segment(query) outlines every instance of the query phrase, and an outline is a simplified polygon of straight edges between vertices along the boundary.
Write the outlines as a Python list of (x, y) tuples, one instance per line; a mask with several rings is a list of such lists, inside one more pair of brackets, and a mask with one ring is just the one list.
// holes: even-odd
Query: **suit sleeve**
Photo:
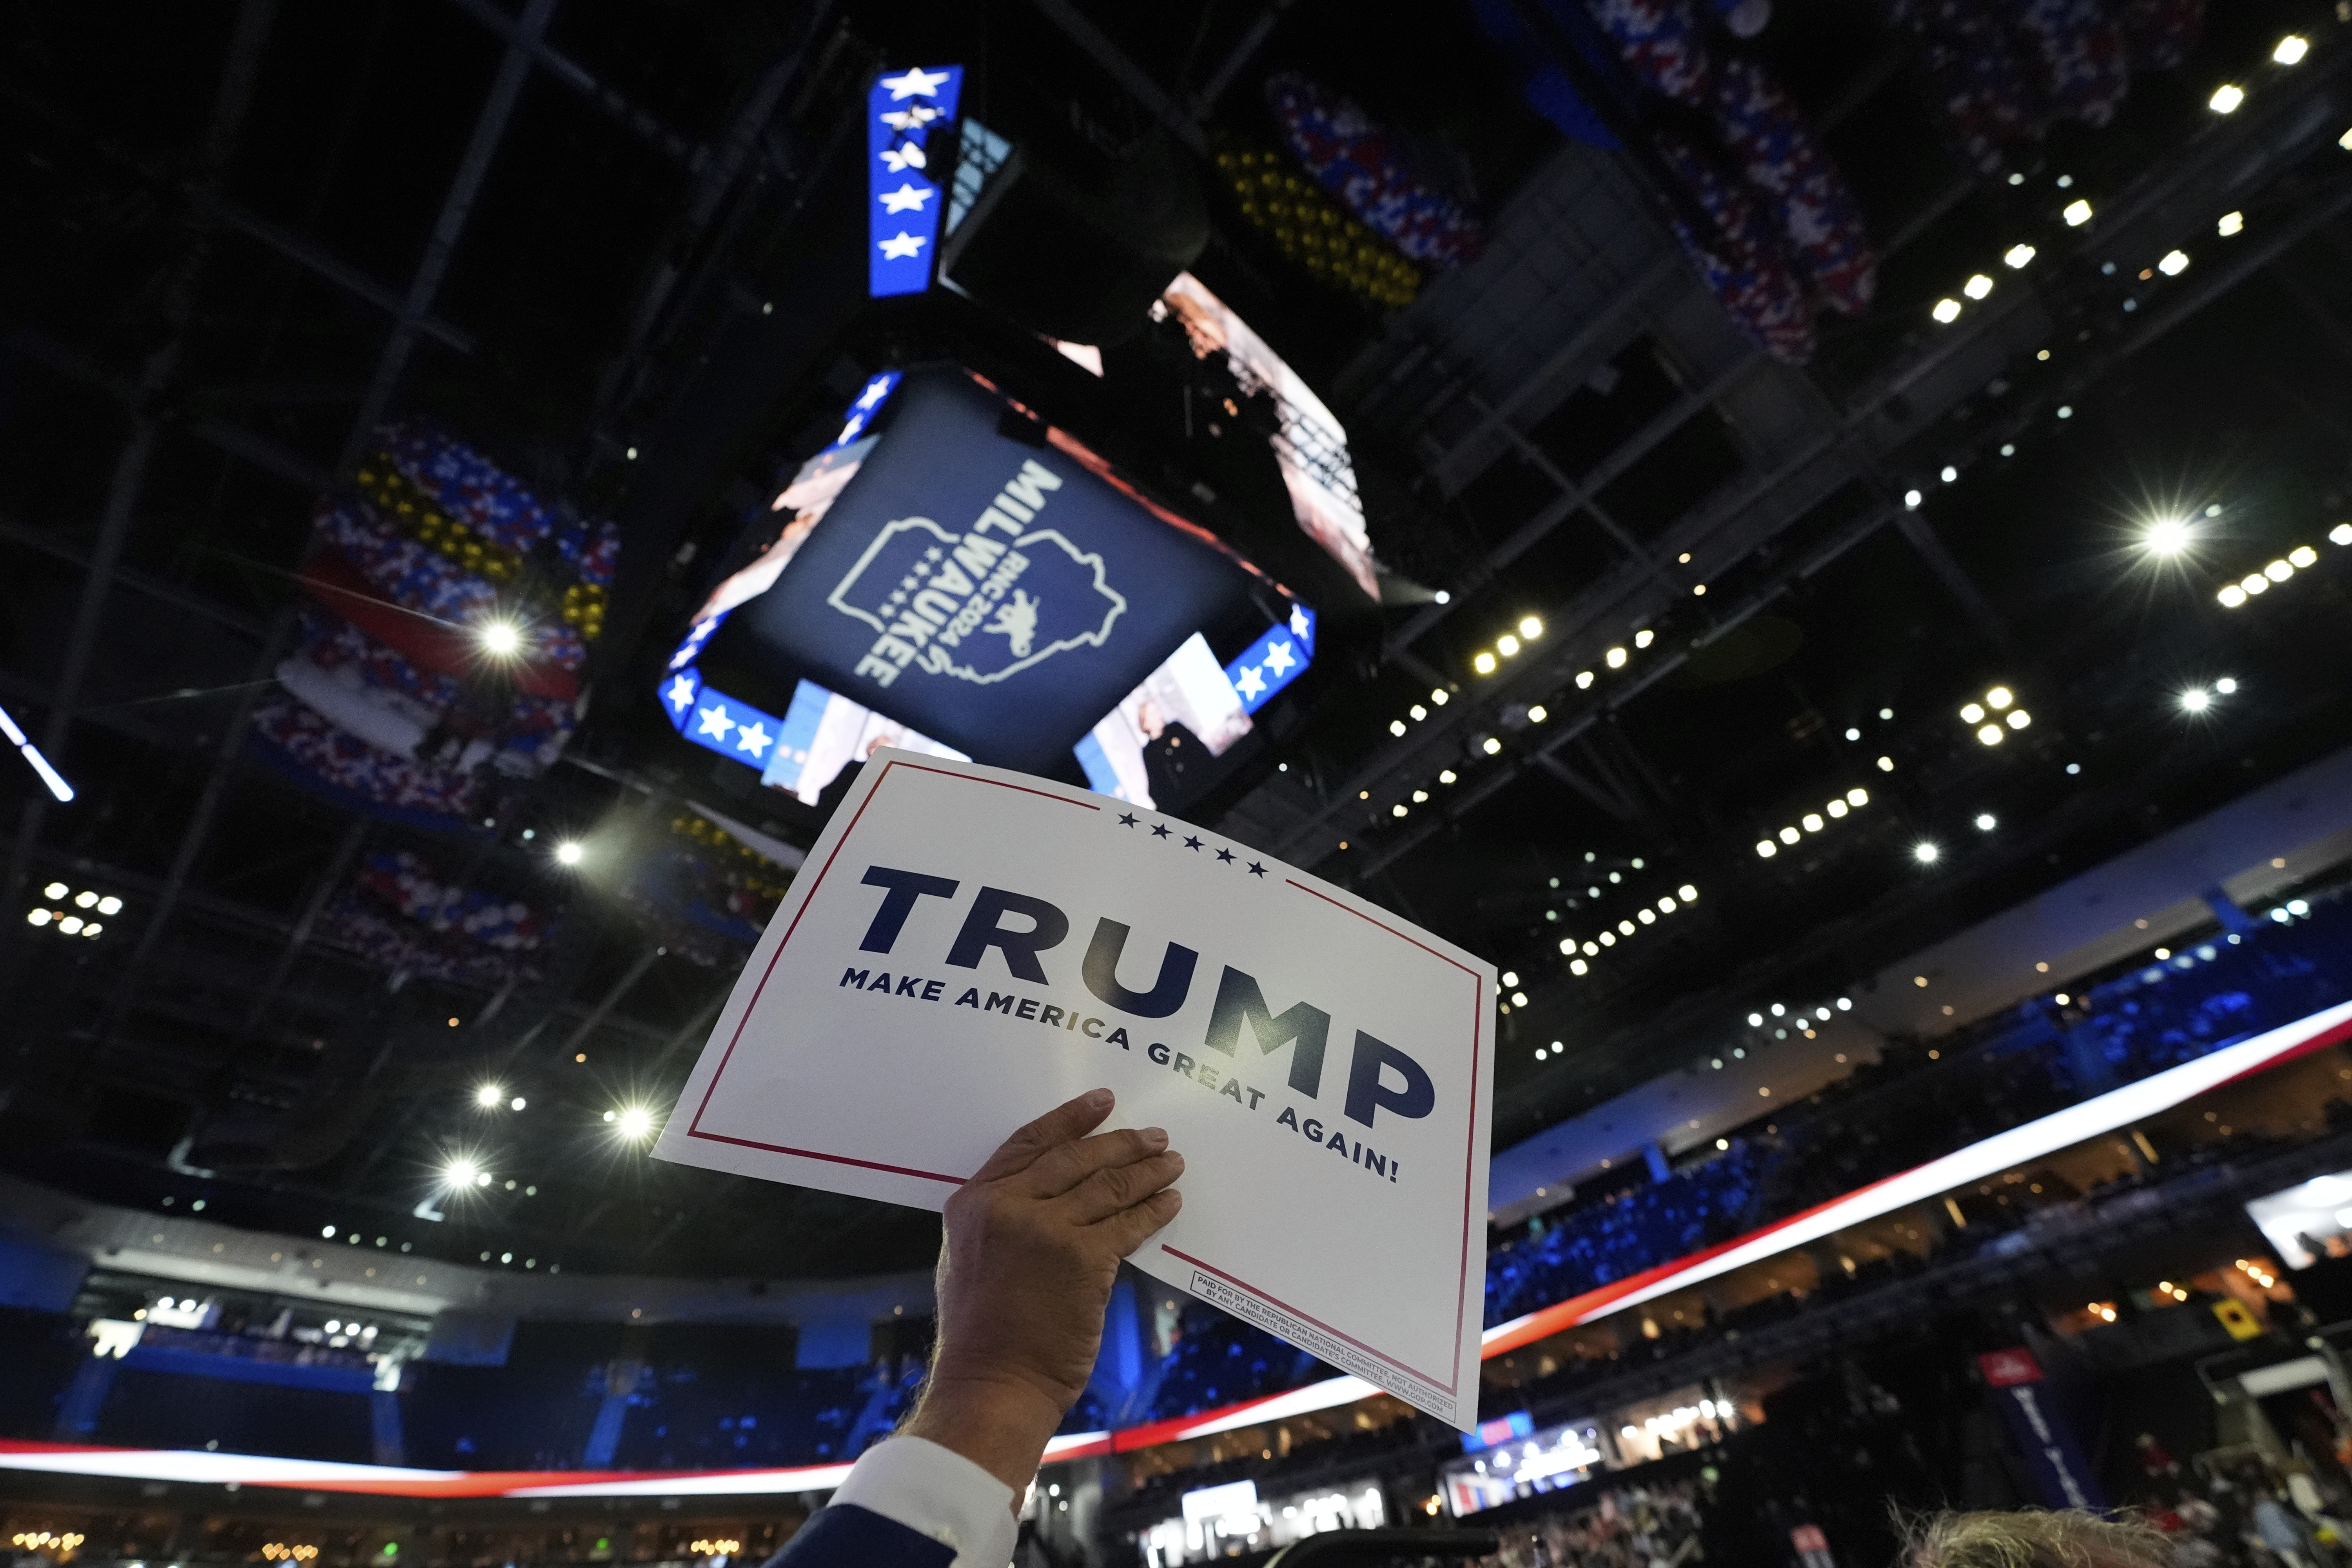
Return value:
[(925, 1439), (895, 1436), (863, 1455), (827, 1506), (817, 1513), (765, 1568), (1003, 1568), (1010, 1560), (1017, 1531), (1012, 1489), (968, 1459)]

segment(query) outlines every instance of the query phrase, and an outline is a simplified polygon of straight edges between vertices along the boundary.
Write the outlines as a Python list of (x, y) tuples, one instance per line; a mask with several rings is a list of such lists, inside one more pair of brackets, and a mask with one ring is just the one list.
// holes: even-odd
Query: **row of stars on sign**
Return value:
[[(1152, 837), (1173, 840), (1175, 837), (1167, 823), (1154, 823), (1150, 830)], [(1180, 840), (1187, 847), (1197, 853), (1204, 847), (1205, 840), (1196, 835), (1188, 834)], [(1215, 858), (1220, 863), (1238, 864), (1237, 858), (1230, 848), (1221, 847), (1215, 850)], [(1139, 826), (1140, 819), (1133, 813), (1121, 813), (1118, 819), (1120, 825), (1131, 829)], [(1246, 869), (1249, 874), (1263, 878), (1268, 874), (1267, 867), (1254, 860), (1247, 863)]]

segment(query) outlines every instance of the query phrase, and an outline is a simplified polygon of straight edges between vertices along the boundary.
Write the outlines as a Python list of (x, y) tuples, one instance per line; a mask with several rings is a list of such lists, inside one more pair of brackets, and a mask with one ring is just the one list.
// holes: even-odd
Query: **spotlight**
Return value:
[(2216, 89), (2209, 100), (2209, 108), (2214, 112), (2225, 115), (2235, 111), (2244, 101), (2245, 96), (2243, 89), (2233, 84), (2225, 83)]
[(1481, 749), (1487, 755), (1498, 755), (1502, 748), (1502, 744), (1499, 739), (1490, 736), (1485, 741)]
[(1635, 648), (1648, 648), (1654, 639), (1655, 634), (1652, 629), (1644, 628), (1636, 632), (1633, 641)]
[(1985, 698), (1986, 705), (1996, 710), (2008, 709), (2015, 700), (2013, 692), (2006, 687), (1997, 686), (1988, 691)]
[(1997, 725), (1988, 723), (1977, 730), (1977, 737), (1982, 744), (1989, 746), (2000, 745), (2004, 737), (2004, 731)]
[(2273, 582), (2284, 583), (2294, 574), (2294, 566), (2283, 558), (2265, 564), (2263, 574)]
[(1623, 647), (1613, 647), (1607, 650), (1605, 657), (1605, 662), (1610, 668), (1622, 668), (1626, 663), (1630, 655)]
[[(1777, 847), (1771, 839), (1760, 839), (1755, 847), (1759, 857), (1768, 858), (1774, 857), (1778, 851)], [(45, 914), (45, 911), (36, 911), (37, 914)]]
[(467, 1158), (459, 1157), (451, 1160), (444, 1168), (442, 1174), (445, 1185), (453, 1191), (476, 1185), (484, 1173), (477, 1163)]
[(1939, 477), (1946, 483), (1956, 483), (1959, 476), (1959, 471), (1957, 467), (1948, 465), (1941, 469)]
[(1922, 841), (1915, 845), (1912, 852), (1915, 861), (1922, 865), (1934, 864), (1940, 857), (1939, 846), (1928, 841)]
[(1869, 797), (1866, 790), (1858, 786), (1848, 791), (1845, 797), (1850, 806), (1857, 808), (1869, 805)]
[(1996, 817), (1989, 813), (1981, 813), (1975, 817), (1974, 822), (1979, 830), (1988, 832), (1994, 830), (1998, 825)]
[(2267, 591), (2271, 581), (2262, 573), (2253, 573), (2240, 581), (2238, 585), (2243, 593), (2249, 595), (2258, 595)]
[(1473, 667), (1476, 673), (1483, 675), (1492, 674), (1497, 666), (1496, 657), (1490, 652), (1481, 651), (1473, 658)]
[(1904, 503), (1906, 509), (1916, 510), (1923, 503), (1924, 496), (1920, 490), (1915, 489), (1905, 491)]
[(2239, 685), (2234, 679), (2226, 677), (2215, 681), (2215, 690), (2221, 695), (2234, 694)]
[(2037, 253), (2036, 248), (2029, 244), (2020, 243), (2006, 252), (2003, 258), (2005, 263), (2013, 269), (2021, 269), (2032, 260)]
[(1518, 624), (1518, 632), (1520, 637), (1528, 640), (1533, 640), (1540, 637), (1543, 631), (1543, 623), (1533, 615), (1522, 618)]
[(2193, 688), (2181, 693), (2179, 699), (2179, 705), (2184, 711), (2194, 713), (2205, 711), (2211, 704), (2211, 694), (2203, 688)]
[(495, 1108), (505, 1096), (501, 1087), (493, 1083), (486, 1083), (478, 1088), (475, 1098), (477, 1105), (483, 1108)]
[(2006, 718), (2006, 721), (2011, 729), (2020, 731), (2027, 727), (2032, 721), (2030, 712), (2021, 708), (2011, 711)]
[(2182, 519), (2162, 519), (2152, 523), (2141, 533), (2142, 547), (2150, 554), (2164, 557), (2178, 556), (2187, 549), (2194, 536), (2189, 524)]
[(2242, 211), (2233, 211), (2223, 216), (2217, 223), (2217, 234), (2222, 237), (2233, 237), (2242, 232), (2244, 226), (2244, 217)]
[(2315, 564), (2318, 558), (2316, 551), (2308, 545), (2297, 547), (2290, 551), (2286, 558), (2291, 564), (2298, 568), (2309, 568)]
[(1947, 297), (1938, 300), (1930, 311), (1934, 320), (1941, 324), (1948, 324), (1957, 320), (1962, 311), (1962, 307), (1958, 300)]
[(1513, 657), (1520, 650), (1521, 645), (1518, 637), (1507, 634), (1497, 638), (1496, 650), (1505, 657)]
[(633, 1142), (643, 1141), (654, 1129), (654, 1116), (651, 1110), (644, 1107), (633, 1106), (620, 1110), (616, 1121), (616, 1130), (622, 1137)]
[(2352, 546), (2352, 522), (2336, 524), (2330, 531), (2328, 537), (2331, 542), (2340, 546)]
[(111, 896), (107, 896), (100, 900), (97, 906), (98, 911), (101, 915), (111, 916), (119, 912), (123, 907), (121, 899)]
[(1433, 689), (1430, 700), (1434, 706), (1444, 706), (1449, 700), (1449, 694), (1444, 689)]
[(558, 846), (555, 858), (562, 865), (572, 866), (580, 864), (584, 855), (584, 849), (578, 842), (568, 841)]
[(1891, 756), (1883, 755), (1876, 761), (1876, 765), (1882, 772), (1892, 773), (1895, 769), (1895, 765)]
[(1970, 277), (1964, 285), (1963, 291), (1969, 300), (1981, 300), (1990, 295), (1995, 284), (1990, 276), (1979, 273)]
[(496, 658), (509, 658), (520, 654), (523, 646), (523, 635), (520, 627), (509, 620), (494, 619), (479, 624), (475, 634), (478, 645), (483, 652)]
[(61, 882), (52, 882), (44, 889), (44, 896), (52, 900), (63, 900), (68, 894), (69, 890), (67, 885)]
[(2293, 66), (2301, 62), (2308, 53), (2310, 46), (2308, 40), (2300, 35), (2290, 34), (2282, 37), (2274, 47), (2272, 57), (2274, 62), (2285, 66)]
[(1592, 685), (1596, 678), (1594, 672), (1589, 670), (1580, 671), (1575, 679), (1575, 684), (1579, 689), (1587, 689)]
[(1531, 722), (1539, 723), (1546, 721), (1549, 716), (1547, 709), (1541, 705), (1530, 706), (1527, 715)]
[(1986, 710), (1983, 705), (1973, 701), (1965, 705), (1958, 712), (1964, 722), (1976, 725), (1986, 718)]
[(2166, 254), (2157, 264), (2158, 270), (2169, 277), (2177, 276), (2187, 269), (2191, 260), (2185, 252), (2176, 249)]
[(2063, 209), (2062, 217), (2069, 226), (2079, 226), (2090, 220), (2093, 216), (2092, 205), (2085, 200), (2078, 198)]
[(2218, 592), (2217, 598), (2224, 607), (2236, 608), (2245, 604), (2248, 596), (2245, 591), (2236, 584), (2226, 584)]

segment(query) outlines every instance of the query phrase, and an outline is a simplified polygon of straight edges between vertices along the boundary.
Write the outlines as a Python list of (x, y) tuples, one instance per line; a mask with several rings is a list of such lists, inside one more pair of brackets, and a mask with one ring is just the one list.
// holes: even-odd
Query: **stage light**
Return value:
[(1693, 885), (1685, 884), (1677, 889), (1677, 895), (1685, 903), (1695, 902), (1699, 897), (1698, 891)]
[(2242, 232), (2244, 226), (2244, 217), (2242, 211), (2233, 211), (2223, 216), (2217, 223), (2217, 234), (2222, 237), (2233, 237)]
[(1627, 650), (1622, 647), (1613, 647), (1607, 650), (1604, 662), (1612, 669), (1622, 668), (1630, 658)]
[(37, 908), (28, 911), (26, 918), (28, 923), (36, 927), (47, 926), (54, 917), (51, 911), (46, 909)]
[[(1769, 858), (1777, 854), (1777, 847), (1769, 838), (1758, 841), (1756, 847), (1758, 855), (1761, 858)], [(35, 911), (39, 914), (45, 911)]]
[(2004, 262), (2013, 269), (2021, 269), (2032, 260), (2037, 253), (2036, 248), (2030, 244), (2021, 243), (2014, 246), (2004, 254)]
[(1407, 733), (1407, 726), (1402, 720), (1391, 721), (1390, 731), (1393, 737), (1402, 737)]
[(1533, 615), (1522, 618), (1518, 624), (1518, 633), (1523, 638), (1533, 640), (1540, 637), (1544, 631), (1543, 623)]
[(70, 890), (63, 882), (52, 882), (44, 888), (44, 896), (53, 900), (63, 900)]
[(1939, 478), (1946, 483), (1955, 483), (1960, 475), (1958, 467), (1948, 465), (1940, 470)]
[(1456, 782), (1457, 776), (1451, 769), (1442, 771), (1438, 776), (1437, 781), (1440, 784), (1449, 785)]
[(1403, 817), (1408, 815), (1408, 807), (1402, 804), (1398, 804), (1391, 806), (1392, 816), (1399, 818)]
[(2352, 522), (2338, 523), (2332, 529), (2327, 536), (2332, 542), (2339, 546), (2352, 546)]
[(2216, 89), (2209, 100), (2209, 108), (2216, 113), (2228, 114), (2235, 111), (2244, 102), (2245, 95), (2243, 89), (2233, 84), (2225, 83)]
[(5, 709), (0, 709), (0, 735), (5, 735), (9, 743), (16, 747), (58, 802), (69, 804), (75, 797), (75, 792)]
[(2215, 682), (2215, 690), (2223, 695), (2234, 694), (2239, 685), (2233, 678), (2222, 678)]
[(95, 939), (102, 933), (104, 928), (101, 923), (95, 921), (90, 921), (84, 926), (80, 934), (87, 939)]
[(2274, 62), (2285, 66), (2293, 66), (2301, 62), (2306, 56), (2310, 47), (2308, 40), (2300, 35), (2290, 34), (2282, 37), (2274, 47), (2272, 57)]
[(1924, 499), (1923, 492), (1916, 489), (1906, 490), (1903, 500), (1906, 509), (1916, 510), (1922, 503)]
[(119, 912), (123, 907), (121, 899), (112, 896), (105, 896), (97, 901), (97, 910), (101, 915), (111, 916)]
[(1497, 639), (1496, 649), (1504, 657), (1514, 657), (1522, 648), (1518, 637), (1507, 634)]
[(1636, 632), (1633, 641), (1636, 649), (1644, 649), (1651, 646), (1655, 637), (1654, 631), (1647, 628)]
[(1807, 813), (1801, 819), (1801, 824), (1806, 832), (1820, 832), (1825, 826), (1824, 818), (1819, 814)]
[(2244, 590), (2234, 583), (2223, 586), (2217, 594), (2218, 600), (2224, 607), (2232, 608), (2240, 607), (2245, 604), (2248, 596)]
[(1986, 710), (1982, 704), (1971, 701), (1959, 709), (1959, 715), (1965, 723), (1975, 724), (1983, 721), (1986, 716)]
[(1784, 1016), (1786, 1012), (1784, 1005), (1776, 1003), (1769, 1005), (1769, 1013), (1776, 1017)]
[(496, 1084), (487, 1083), (478, 1087), (475, 1096), (478, 1106), (484, 1108), (495, 1108), (505, 1096), (501, 1087)]
[(1499, 739), (1490, 736), (1485, 741), (1482, 749), (1489, 756), (1498, 754), (1502, 748), (1502, 744)]
[(2210, 707), (2212, 700), (2210, 692), (2201, 688), (2193, 688), (2181, 693), (2179, 700), (2179, 705), (2184, 711), (2192, 713), (2202, 712)]
[(1581, 976), (1589, 973), (1590, 966), (1583, 958), (1576, 958), (1571, 960), (1570, 969), (1572, 974)]
[(1990, 746), (1998, 746), (2004, 738), (2004, 732), (2000, 726), (1987, 722), (1976, 731), (1977, 737), (1983, 745)]
[(633, 1106), (620, 1110), (616, 1123), (616, 1130), (622, 1137), (633, 1142), (641, 1141), (653, 1131), (655, 1122), (653, 1111), (644, 1107)]
[(2306, 569), (2315, 565), (2318, 558), (2316, 551), (2306, 544), (2290, 551), (2286, 558), (2290, 564), (2297, 568)]
[(1748, 1017), (1748, 1025), (1752, 1027), (1759, 1027), (1763, 1026), (1764, 1021), (1762, 1014), (1751, 1013)]
[(1958, 300), (1947, 297), (1938, 300), (1933, 308), (1931, 313), (1935, 321), (1941, 324), (1948, 324), (1956, 321), (1962, 312), (1962, 307)]
[(2263, 574), (2253, 573), (2242, 579), (2238, 585), (2243, 593), (2251, 596), (2255, 596), (2266, 592), (2271, 583)]
[(2157, 264), (2157, 269), (2169, 277), (2175, 277), (2186, 270), (2190, 264), (2190, 259), (2185, 252), (2176, 249), (2166, 254)]
[(1994, 280), (1990, 276), (1979, 273), (1970, 277), (1963, 286), (1963, 291), (1969, 300), (1981, 300), (1990, 295), (1994, 286)]
[(1782, 843), (1792, 846), (1799, 842), (1801, 836), (1797, 828), (1790, 826), (1785, 826), (1778, 833)]
[(1862, 737), (1862, 732), (1858, 728), (1849, 727), (1844, 732), (1844, 739), (1850, 742), (1858, 742)]
[(2278, 559), (2267, 563), (2263, 570), (2265, 576), (2273, 582), (2284, 583), (2291, 578), (2295, 568), (2284, 559)]
[(1891, 756), (1882, 755), (1877, 761), (1876, 765), (1882, 772), (1892, 773), (1895, 765)]
[(1428, 715), (1428, 710), (1423, 705), (1416, 703), (1409, 709), (1409, 716), (1415, 721), (1424, 721)]
[(584, 857), (584, 849), (579, 843), (568, 841), (560, 845), (555, 852), (557, 860), (562, 865), (571, 866), (579, 864)]
[(78, 916), (67, 915), (58, 922), (58, 929), (65, 934), (71, 935), (79, 933), (85, 922)]
[(1841, 819), (1849, 815), (1849, 807), (1842, 798), (1835, 798), (1828, 803), (1826, 808), (1828, 816), (1834, 819)]
[(2016, 700), (2013, 692), (2006, 687), (1997, 686), (1987, 692), (1984, 702), (1990, 708), (1997, 710), (2008, 709)]
[(1548, 710), (1543, 705), (1533, 705), (1528, 710), (1528, 720), (1534, 723), (1543, 723), (1549, 719)]
[(2085, 200), (2078, 198), (2063, 209), (2062, 217), (2069, 226), (2079, 226), (2089, 221), (2093, 215), (2092, 205)]
[(1858, 808), (1867, 805), (1870, 798), (1866, 790), (1858, 786), (1848, 791), (1845, 797), (1849, 806)]
[(2162, 557), (2177, 556), (2187, 549), (2194, 536), (2192, 529), (2184, 519), (2162, 519), (2152, 523), (2142, 532), (2141, 544), (2148, 553)]
[(1589, 689), (1593, 683), (1596, 678), (1594, 672), (1589, 670), (1580, 671), (1575, 679), (1575, 684), (1580, 690)]
[(1473, 658), (1473, 667), (1477, 674), (1486, 675), (1493, 673), (1496, 667), (1496, 659), (1491, 652), (1481, 651)]
[(1922, 841), (1915, 845), (1912, 852), (1915, 861), (1922, 865), (1934, 864), (1940, 857), (1939, 846), (1928, 841)]
[(1995, 816), (1989, 813), (1981, 813), (1975, 817), (1975, 826), (1981, 831), (1991, 832), (1998, 825)]
[(503, 619), (491, 619), (479, 624), (475, 632), (477, 643), (483, 652), (496, 658), (511, 658), (521, 652), (523, 646), (523, 632), (514, 622)]

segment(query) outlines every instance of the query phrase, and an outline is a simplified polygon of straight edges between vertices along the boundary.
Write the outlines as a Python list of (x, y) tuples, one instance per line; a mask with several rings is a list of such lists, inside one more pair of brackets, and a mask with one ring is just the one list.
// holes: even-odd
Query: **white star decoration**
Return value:
[(677, 712), (682, 713), (694, 701), (696, 695), (695, 684), (685, 675), (677, 676), (665, 699)]
[(926, 210), (926, 203), (934, 191), (930, 188), (919, 188), (907, 181), (897, 191), (881, 193), (879, 197), (887, 213)]
[(854, 413), (845, 423), (835, 441), (836, 446), (845, 444), (856, 437), (864, 429), (866, 422), (865, 416)]
[(944, 70), (928, 73), (918, 68), (910, 69), (897, 78), (880, 78), (879, 84), (890, 90), (894, 102), (914, 96), (935, 97), (939, 87), (948, 79), (948, 72)]
[(755, 757), (761, 757), (773, 738), (765, 731), (762, 724), (756, 721), (751, 724), (741, 726), (738, 734), (737, 748)]
[(921, 147), (909, 144), (902, 147), (884, 150), (880, 155), (887, 168), (895, 173), (901, 173), (909, 168), (920, 169), (926, 167), (926, 160)]
[(731, 729), (735, 728), (735, 721), (730, 719), (722, 706), (715, 705), (698, 710), (697, 715), (700, 722), (699, 733), (723, 742)]
[(886, 375), (877, 377), (864, 388), (855, 405), (858, 410), (870, 410), (887, 395), (891, 385), (889, 377)]
[(1309, 636), (1309, 625), (1306, 609), (1303, 605), (1294, 605), (1289, 620), (1289, 625), (1295, 636), (1303, 640)]
[(1255, 698), (1266, 691), (1265, 682), (1258, 667), (1245, 667), (1242, 668), (1239, 679), (1235, 686), (1236, 693), (1245, 700)]
[(911, 132), (940, 117), (938, 110), (919, 105), (914, 105), (904, 110), (885, 112), (879, 116), (881, 122), (902, 132)]
[(885, 258), (915, 258), (925, 243), (924, 237), (912, 236), (902, 229), (896, 237), (880, 240), (877, 243)]
[(1270, 644), (1265, 661), (1266, 666), (1277, 677), (1286, 676), (1297, 660), (1288, 642), (1276, 641)]

